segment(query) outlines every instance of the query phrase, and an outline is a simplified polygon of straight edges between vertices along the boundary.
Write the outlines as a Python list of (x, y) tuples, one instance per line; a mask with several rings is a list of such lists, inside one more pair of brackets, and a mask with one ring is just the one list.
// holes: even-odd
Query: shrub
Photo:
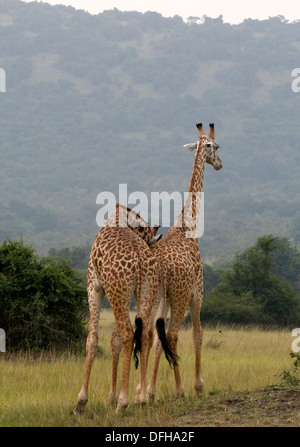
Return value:
[[(219, 323), (228, 324), (270, 326), (284, 327), (297, 325), (300, 318), (300, 299), (297, 295), (297, 283), (299, 275), (299, 253), (295, 248), (291, 248), (287, 240), (268, 235), (258, 238), (256, 244), (243, 252), (237, 254), (230, 268), (221, 270), (221, 280), (208, 293), (204, 298), (201, 314), (201, 322), (213, 324)], [(183, 323), (187, 324), (191, 321), (188, 316)]]
[(239, 295), (233, 295), (229, 293), (224, 293), (220, 294), (216, 287), (215, 292), (211, 293), (208, 299), (204, 302), (201, 313), (201, 321), (204, 323), (216, 324), (220, 323), (224, 324), (243, 325), (259, 324), (264, 323), (263, 316), (262, 305), (256, 302), (253, 297), (252, 292), (246, 292)]
[(5, 240), (0, 247), (0, 327), (6, 331), (6, 346), (8, 350), (17, 350), (22, 349), (39, 350), (51, 348), (61, 349), (83, 339), (86, 334), (86, 323), (87, 308), (86, 289), (79, 274), (69, 266), (67, 262), (63, 260), (58, 261), (48, 257), (39, 257), (33, 248), (24, 244), (22, 239), (18, 241)]

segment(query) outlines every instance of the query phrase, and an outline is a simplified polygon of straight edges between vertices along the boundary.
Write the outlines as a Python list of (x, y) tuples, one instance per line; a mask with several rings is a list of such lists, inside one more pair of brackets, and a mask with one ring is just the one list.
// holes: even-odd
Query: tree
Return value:
[(201, 321), (205, 323), (214, 324), (222, 323), (223, 324), (251, 325), (256, 324), (265, 324), (263, 313), (263, 309), (261, 304), (257, 303), (253, 297), (252, 292), (244, 292), (239, 295), (234, 295), (229, 292), (220, 293), (220, 288), (218, 287), (211, 293), (207, 302), (204, 302), (203, 308), (201, 314)]
[(298, 324), (300, 316), (300, 301), (289, 283), (274, 275), (273, 271), (279, 271), (280, 264), (274, 265), (274, 259), (281, 259), (280, 254), (274, 255), (280, 246), (286, 248), (286, 244), (279, 244), (278, 238), (271, 235), (259, 237), (257, 243), (241, 254), (237, 254), (231, 268), (222, 271), (222, 280), (209, 294), (203, 306), (201, 321), (223, 322), (230, 323), (286, 326)]
[(62, 349), (84, 339), (86, 335), (86, 324), (87, 308), (86, 289), (79, 274), (69, 266), (67, 262), (63, 260), (57, 261), (49, 257), (38, 257), (33, 248), (24, 244), (22, 239), (18, 241), (5, 240), (0, 247), (0, 327), (4, 329), (6, 334), (6, 344), (8, 349), (15, 350), (23, 349), (38, 350), (52, 348)]
[(204, 298), (206, 297), (213, 287), (214, 288), (221, 280), (221, 275), (218, 270), (209, 265), (204, 263), (203, 266), (203, 276), (204, 284), (203, 288), (204, 288), (203, 292)]
[(285, 281), (288, 281), (298, 296), (300, 295), (300, 253), (295, 246), (292, 248), (290, 241), (286, 238), (276, 238), (276, 248), (271, 254), (272, 262), (273, 260), (272, 272), (274, 275)]

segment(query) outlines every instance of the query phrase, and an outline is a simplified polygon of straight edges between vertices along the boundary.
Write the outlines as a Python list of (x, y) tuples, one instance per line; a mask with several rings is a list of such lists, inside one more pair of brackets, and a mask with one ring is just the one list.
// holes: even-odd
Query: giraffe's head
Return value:
[(162, 238), (162, 234), (157, 235), (157, 232), (160, 226), (154, 226), (152, 229), (145, 220), (141, 218), (139, 214), (133, 210), (127, 207), (117, 204), (116, 207), (116, 215), (119, 220), (119, 224), (122, 226), (127, 226), (150, 246)]
[(211, 164), (216, 171), (222, 168), (222, 161), (217, 151), (219, 147), (219, 145), (215, 139), (214, 124), (210, 124), (210, 129), (208, 133), (203, 132), (202, 123), (196, 124), (199, 132), (199, 138), (197, 142), (185, 145), (184, 147), (192, 151), (197, 148), (198, 149), (201, 145), (205, 150), (205, 154), (206, 158), (205, 159), (206, 163)]
[[(142, 223), (141, 225), (139, 222), (137, 226), (132, 226), (128, 225), (131, 229), (134, 232), (140, 237), (150, 246), (152, 245), (161, 239), (163, 235), (161, 234), (157, 235), (157, 232), (159, 228), (159, 226), (155, 226), (152, 228), (146, 224), (146, 226), (145, 227)], [(137, 216), (139, 216), (138, 213)]]

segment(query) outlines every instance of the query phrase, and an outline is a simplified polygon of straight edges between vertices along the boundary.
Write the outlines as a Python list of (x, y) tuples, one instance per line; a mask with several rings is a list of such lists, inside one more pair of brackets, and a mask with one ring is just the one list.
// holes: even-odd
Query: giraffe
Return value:
[[(105, 295), (106, 295), (111, 305), (116, 322), (111, 339), (112, 365), (112, 384), (108, 399), (112, 402), (117, 401), (117, 412), (129, 405), (129, 397), (128, 392), (131, 354), (134, 346), (134, 355), (136, 366), (138, 366), (138, 356), (140, 352), (141, 366), (141, 378), (137, 389), (136, 402), (143, 404), (147, 402), (146, 379), (146, 374), (149, 351), (152, 344), (152, 328), (150, 324), (151, 311), (156, 298), (159, 278), (158, 269), (158, 263), (148, 246), (160, 239), (161, 235), (156, 236), (158, 226), (151, 229), (141, 217), (133, 211), (117, 204), (116, 210), (100, 230), (92, 246), (87, 275), (87, 286), (90, 315), (90, 327), (86, 345), (86, 358), (83, 382), (74, 412), (75, 414), (82, 413), (88, 400), (88, 386), (93, 360), (98, 344), (98, 328), (101, 304)], [(136, 296), (137, 304), (136, 330), (134, 333), (129, 316), (130, 303), (133, 292)], [(122, 388), (118, 399), (116, 386), (117, 382), (117, 372), (119, 356), (123, 348)]]
[[(216, 171), (222, 168), (222, 162), (217, 152), (219, 146), (215, 139), (214, 124), (210, 124), (210, 129), (208, 133), (204, 133), (201, 122), (197, 126), (199, 133), (198, 142), (184, 146), (190, 150), (196, 149), (195, 158), (186, 201), (176, 221), (163, 239), (153, 246), (152, 250), (161, 265), (161, 284), (159, 292), (161, 297), (157, 315), (159, 316), (156, 325), (158, 335), (155, 339), (155, 356), (150, 383), (147, 389), (150, 400), (154, 400), (156, 392), (156, 381), (160, 357), (163, 347), (167, 360), (173, 365), (177, 396), (184, 396), (184, 390), (181, 380), (178, 362), (177, 349), (178, 332), (186, 310), (189, 305), (193, 328), (193, 338), (195, 354), (195, 375), (194, 388), (197, 393), (202, 392), (204, 383), (201, 373), (201, 351), (203, 331), (201, 325), (200, 316), (203, 294), (203, 273), (197, 234), (197, 219), (199, 215), (199, 203), (196, 196), (202, 191), (205, 162), (212, 165)], [(166, 336), (165, 331), (165, 321), (169, 308), (171, 313), (169, 327)], [(153, 312), (152, 319), (157, 309), (158, 305)]]

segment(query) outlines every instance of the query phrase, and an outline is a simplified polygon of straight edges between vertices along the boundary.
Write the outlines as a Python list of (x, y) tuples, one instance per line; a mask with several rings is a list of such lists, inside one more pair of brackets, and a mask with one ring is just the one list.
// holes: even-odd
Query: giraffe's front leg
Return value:
[(201, 288), (198, 292), (194, 294), (190, 304), (190, 313), (192, 321), (193, 327), (193, 337), (195, 353), (195, 377), (194, 388), (197, 394), (203, 393), (204, 387), (204, 382), (201, 373), (201, 352), (203, 335), (203, 331), (200, 320), (200, 312), (202, 299)]

